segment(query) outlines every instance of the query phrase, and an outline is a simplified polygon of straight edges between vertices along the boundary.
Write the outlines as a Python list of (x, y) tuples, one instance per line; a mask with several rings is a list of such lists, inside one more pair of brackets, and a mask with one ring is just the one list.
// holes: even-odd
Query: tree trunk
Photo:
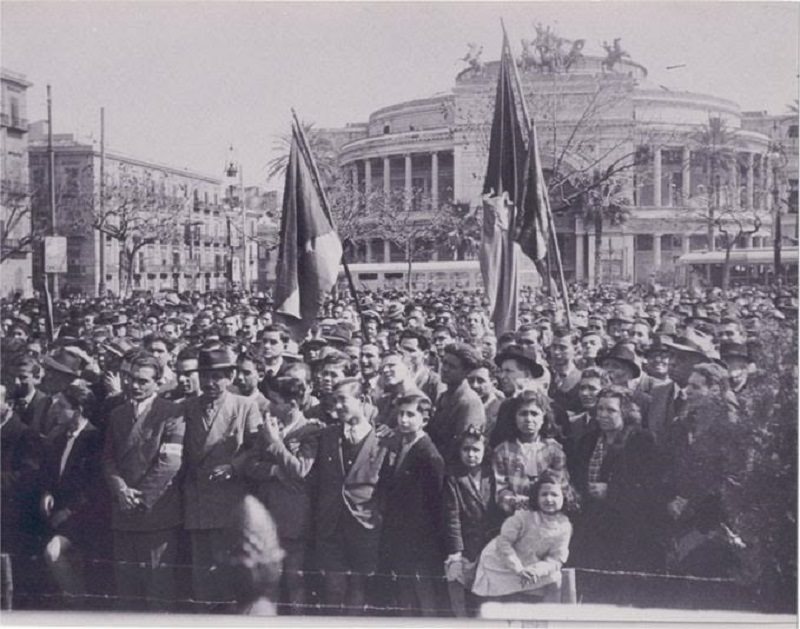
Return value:
[(597, 208), (594, 214), (594, 229), (595, 251), (595, 276), (594, 280), (595, 288), (599, 286), (602, 280), (602, 257), (601, 252), (603, 228), (603, 218), (602, 209)]
[[(733, 242), (726, 241), (725, 255), (723, 264), (722, 287), (723, 292), (727, 293), (729, 287), (730, 269), (730, 264), (731, 250), (733, 246)], [(710, 265), (707, 266), (710, 268)]]
[(411, 297), (411, 279), (413, 258), (412, 251), (413, 253), (412, 247), (409, 242), (406, 247), (407, 267), (407, 285), (406, 287), (408, 296)]

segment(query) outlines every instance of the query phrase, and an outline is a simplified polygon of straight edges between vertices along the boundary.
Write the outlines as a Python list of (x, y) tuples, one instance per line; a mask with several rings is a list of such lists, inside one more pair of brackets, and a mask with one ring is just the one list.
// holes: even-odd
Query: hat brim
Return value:
[(224, 369), (236, 369), (237, 365), (234, 363), (223, 363), (219, 364), (198, 366), (197, 370), (198, 372), (209, 371)]
[(59, 372), (78, 377), (81, 374), (74, 370), (46, 355), (42, 359), (42, 364), (47, 367)]
[(641, 368), (633, 361), (623, 358), (615, 356), (605, 356), (597, 360), (597, 364), (602, 367), (604, 363), (610, 360), (614, 360), (621, 363), (626, 365), (632, 370), (634, 374), (633, 378), (638, 378), (641, 374)]
[(495, 357), (495, 363), (499, 368), (505, 360), (513, 359), (528, 366), (531, 369), (533, 378), (541, 378), (544, 374), (544, 369), (541, 364), (529, 357), (519, 352), (502, 352)]

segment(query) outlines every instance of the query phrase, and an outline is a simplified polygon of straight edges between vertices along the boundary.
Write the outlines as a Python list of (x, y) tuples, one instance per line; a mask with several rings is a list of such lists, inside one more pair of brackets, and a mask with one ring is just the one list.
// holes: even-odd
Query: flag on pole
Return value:
[(522, 251), (535, 263), (544, 260), (548, 253), (548, 245), (551, 227), (550, 223), (551, 217), (550, 203), (540, 157), (535, 122), (531, 119), (526, 164), (526, 178), (515, 231), (514, 238), (519, 244)]
[(524, 180), (524, 169), (526, 154), (523, 136), (515, 102), (511, 73), (514, 61), (504, 32), (503, 49), (498, 78), (494, 113), (491, 131), (488, 164), (483, 190), (483, 222), (480, 261), (481, 270), (496, 335), (516, 329), (518, 314), (518, 276), (517, 267), (519, 252), (513, 237), (516, 231), (516, 205), (520, 199)]
[(299, 319), (309, 326), (317, 316), (326, 295), (336, 283), (342, 255), (342, 244), (334, 228), (314, 175), (313, 157), (308, 149), (301, 131), (293, 123), (291, 147), (285, 182), (280, 233), (280, 245), (276, 273), (276, 286), (274, 295), (275, 311)]

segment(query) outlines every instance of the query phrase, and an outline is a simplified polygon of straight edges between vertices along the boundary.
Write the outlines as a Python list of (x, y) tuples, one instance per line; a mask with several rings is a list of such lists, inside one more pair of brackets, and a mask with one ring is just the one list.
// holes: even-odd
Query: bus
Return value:
[[(764, 284), (770, 283), (774, 276), (774, 248), (747, 248), (745, 249), (733, 249), (730, 253), (730, 286)], [(684, 254), (677, 261), (678, 265), (686, 270), (687, 284), (693, 278), (706, 279), (709, 267), (711, 284), (721, 287), (725, 257), (725, 250), (718, 251), (701, 251)], [(798, 278), (798, 246), (782, 246), (781, 262), (785, 282), (796, 285)]]

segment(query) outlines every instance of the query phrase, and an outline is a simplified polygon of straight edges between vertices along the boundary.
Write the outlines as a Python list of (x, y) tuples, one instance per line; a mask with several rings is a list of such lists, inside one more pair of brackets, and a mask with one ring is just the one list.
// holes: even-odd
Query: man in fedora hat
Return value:
[(31, 425), (36, 430), (44, 437), (50, 437), (60, 430), (69, 417), (68, 405), (64, 399), (62, 393), (70, 384), (79, 379), (86, 365), (79, 349), (69, 346), (58, 348), (41, 360), (45, 370), (40, 389), (52, 397), (52, 403), (37, 425)]
[(497, 354), (495, 362), (499, 369), (499, 378), (500, 388), (507, 398), (501, 405), (498, 411), (497, 421), (494, 430), (489, 436), (489, 444), (492, 448), (509, 438), (513, 432), (515, 424), (511, 411), (513, 397), (524, 390), (536, 389), (546, 393), (549, 383), (545, 379), (545, 370), (539, 361), (534, 347), (524, 348), (513, 343)]
[(232, 599), (230, 584), (219, 578), (219, 571), (211, 570), (222, 558), (226, 552), (224, 531), (231, 511), (247, 492), (240, 470), (246, 459), (246, 451), (256, 436), (262, 420), (256, 402), (230, 392), (236, 370), (236, 356), (227, 347), (200, 350), (198, 361), (198, 369), (202, 395), (186, 399), (184, 406), (186, 433), (184, 443), (185, 476), (184, 481), (184, 526), (190, 533), (193, 563), (192, 580), (195, 599), (207, 601), (223, 601)]

